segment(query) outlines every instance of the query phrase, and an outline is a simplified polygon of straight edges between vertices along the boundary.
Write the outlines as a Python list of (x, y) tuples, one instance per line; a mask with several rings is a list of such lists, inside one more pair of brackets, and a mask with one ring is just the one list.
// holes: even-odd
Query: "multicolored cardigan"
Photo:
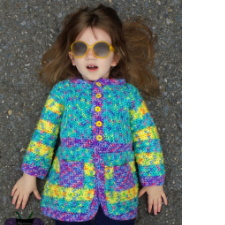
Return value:
[[(96, 81), (89, 81), (77, 78), (71, 78), (57, 83), (50, 92), (23, 160), (21, 170), (33, 176), (43, 179), (47, 176), (41, 201), (41, 209), (43, 214), (54, 219), (65, 221), (89, 221), (96, 215), (100, 203), (106, 216), (116, 220), (125, 220), (134, 219), (137, 215), (139, 185), (138, 181), (137, 172), (138, 170), (141, 186), (163, 185), (165, 176), (164, 161), (157, 129), (143, 99), (138, 90), (134, 85), (126, 83), (125, 79), (107, 79), (101, 78)], [(52, 163), (54, 148), (59, 133), (61, 142)], [(136, 171), (135, 160), (138, 167)]]

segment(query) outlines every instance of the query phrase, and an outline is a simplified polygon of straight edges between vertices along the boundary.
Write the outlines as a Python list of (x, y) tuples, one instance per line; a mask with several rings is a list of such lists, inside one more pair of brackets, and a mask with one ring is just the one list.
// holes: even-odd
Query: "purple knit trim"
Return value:
[(23, 163), (21, 167), (21, 170), (26, 173), (32, 176), (35, 176), (40, 178), (44, 178), (46, 175), (48, 171), (43, 168), (37, 166), (33, 166), (25, 163)]
[(72, 83), (85, 84), (96, 84), (96, 82), (100, 82), (103, 85), (118, 85), (122, 84), (122, 85), (126, 83), (125, 79), (119, 79), (109, 78), (111, 79), (99, 78), (99, 79), (95, 81), (85, 80), (80, 78), (74, 77), (75, 78), (70, 78), (70, 80)]
[(61, 141), (62, 151), (64, 146), (66, 148), (78, 147), (89, 148), (94, 148), (94, 146), (99, 153), (114, 152), (120, 152), (132, 150), (132, 143), (122, 144), (124, 143), (112, 143), (104, 141), (100, 141), (96, 140), (96, 136), (95, 134), (95, 139), (93, 138), (94, 140), (83, 139), (71, 138), (70, 137), (66, 138), (61, 138)]
[(165, 175), (161, 176), (156, 176), (144, 177), (140, 177), (140, 181), (143, 187), (144, 186), (160, 186), (164, 184)]
[[(97, 212), (99, 206), (97, 207), (96, 207), (88, 212), (88, 214), (80, 213), (74, 213), (58, 211), (51, 208), (45, 207), (41, 207), (42, 212), (44, 215), (49, 217), (55, 219), (63, 221), (72, 222), (83, 222), (91, 220), (96, 216)], [(116, 216), (106, 213), (106, 207), (102, 207), (105, 214), (105, 215), (112, 219), (119, 220), (126, 220), (135, 219), (137, 216), (137, 208), (133, 210), (126, 214)]]

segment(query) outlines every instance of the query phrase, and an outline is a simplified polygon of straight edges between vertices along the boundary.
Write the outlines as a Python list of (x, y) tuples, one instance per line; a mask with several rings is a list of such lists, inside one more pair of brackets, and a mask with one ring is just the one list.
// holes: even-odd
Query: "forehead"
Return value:
[(80, 33), (76, 39), (77, 40), (79, 40), (87, 42), (88, 44), (92, 44), (93, 42), (100, 41), (105, 41), (111, 44), (111, 38), (107, 32), (102, 29), (94, 27), (94, 28), (89, 27), (87, 28), (86, 28)]

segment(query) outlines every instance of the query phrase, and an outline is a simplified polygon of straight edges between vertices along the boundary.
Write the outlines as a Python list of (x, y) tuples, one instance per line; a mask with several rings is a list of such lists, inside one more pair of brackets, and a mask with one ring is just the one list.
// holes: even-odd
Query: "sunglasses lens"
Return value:
[(72, 50), (75, 56), (82, 56), (86, 53), (87, 49), (87, 47), (85, 43), (79, 42), (77, 42), (73, 44), (73, 46)]
[(94, 51), (96, 55), (100, 57), (104, 57), (108, 55), (110, 51), (110, 48), (108, 44), (103, 42), (98, 42), (100, 43), (95, 44), (93, 48)]

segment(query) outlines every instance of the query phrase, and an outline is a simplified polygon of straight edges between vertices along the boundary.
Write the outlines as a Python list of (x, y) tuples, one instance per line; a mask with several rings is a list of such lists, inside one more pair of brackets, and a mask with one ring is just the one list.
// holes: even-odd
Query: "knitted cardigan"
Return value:
[[(89, 81), (78, 78), (71, 78), (57, 83), (50, 92), (24, 157), (21, 169), (25, 173), (42, 179), (47, 178), (42, 195), (41, 204), (42, 213), (51, 218), (63, 221), (88, 221), (95, 217), (100, 203), (106, 216), (116, 220), (125, 220), (134, 219), (137, 215), (139, 185), (138, 181), (137, 172), (138, 170), (141, 186), (163, 185), (165, 176), (164, 160), (157, 129), (143, 99), (138, 90), (134, 85), (126, 83), (125, 79), (107, 79), (101, 78), (96, 81)], [(54, 148), (59, 133), (61, 142), (53, 159)]]

